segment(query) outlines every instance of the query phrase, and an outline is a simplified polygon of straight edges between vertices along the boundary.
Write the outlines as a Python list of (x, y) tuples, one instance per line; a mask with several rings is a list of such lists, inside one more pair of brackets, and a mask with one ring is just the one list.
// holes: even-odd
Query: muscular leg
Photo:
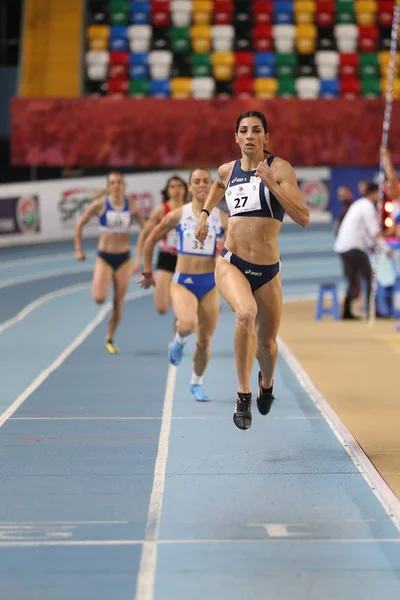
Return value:
[(101, 258), (97, 256), (95, 263), (93, 276), (92, 283), (91, 293), (93, 298), (96, 303), (100, 304), (105, 303), (108, 297), (109, 290), (113, 277), (113, 271), (111, 267)]
[(209, 292), (200, 300), (198, 308), (198, 325), (196, 335), (196, 346), (193, 357), (194, 367), (194, 376), (201, 377), (205, 371), (211, 356), (211, 339), (217, 325), (220, 309), (220, 298), (217, 289), (214, 288)]
[(277, 274), (272, 280), (255, 291), (254, 295), (258, 308), (256, 320), (257, 350), (257, 359), (259, 363), (262, 376), (262, 386), (267, 389), (273, 386), (273, 377), (276, 365), (278, 353), (277, 337), (281, 318), (282, 308), (282, 290), (280, 273)]
[(114, 272), (114, 291), (113, 308), (110, 315), (108, 323), (107, 340), (112, 340), (118, 325), (122, 318), (124, 301), (127, 290), (128, 290), (131, 276), (132, 264), (131, 260), (128, 260)]
[(156, 309), (160, 314), (166, 314), (169, 312), (171, 304), (171, 290), (170, 286), (172, 281), (173, 273), (164, 270), (158, 269), (155, 274), (155, 286), (154, 301)]
[(174, 311), (176, 318), (176, 333), (169, 347), (169, 354), (170, 362), (176, 366), (180, 364), (183, 353), (183, 348), (189, 336), (196, 330), (198, 321), (197, 313), (198, 303), (197, 297), (181, 285), (173, 282), (171, 284), (171, 297)]
[(217, 261), (216, 272), (216, 280), (218, 291), (235, 313), (236, 319), (236, 324), (234, 336), (234, 343), (236, 366), (238, 378), (238, 391), (244, 393), (251, 393), (250, 379), (256, 350), (255, 322), (257, 311), (257, 306), (249, 284), (245, 276), (235, 267), (220, 257)]

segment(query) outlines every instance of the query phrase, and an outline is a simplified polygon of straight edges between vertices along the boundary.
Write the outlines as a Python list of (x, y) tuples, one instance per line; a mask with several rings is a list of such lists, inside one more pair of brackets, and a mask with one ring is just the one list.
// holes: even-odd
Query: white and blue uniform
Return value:
[[(105, 204), (103, 212), (99, 217), (99, 231), (111, 233), (123, 233), (128, 234), (132, 223), (132, 216), (128, 199), (125, 198), (123, 207), (119, 209), (114, 207), (108, 195), (105, 199)], [(130, 252), (128, 251), (121, 253), (110, 253), (99, 250), (96, 254), (104, 261), (115, 271), (127, 261), (130, 259)]]
[[(177, 254), (207, 257), (214, 258), (217, 253), (217, 239), (223, 235), (223, 230), (220, 216), (220, 212), (217, 208), (212, 211), (208, 220), (209, 231), (208, 236), (202, 244), (195, 238), (194, 233), (197, 226), (198, 220), (193, 211), (192, 202), (183, 206), (181, 218), (176, 230), (177, 234)], [(198, 301), (215, 286), (215, 282), (214, 271), (210, 273), (200, 274), (181, 273), (176, 271), (173, 278), (174, 282), (184, 286), (196, 296)]]
[[(229, 211), (229, 217), (245, 216), (271, 218), (282, 222), (285, 213), (284, 209), (277, 199), (259, 178), (255, 176), (256, 170), (244, 171), (241, 167), (241, 161), (237, 160), (234, 165), (225, 194), (225, 198)], [(250, 263), (224, 248), (221, 253), (221, 257), (238, 268), (245, 276), (249, 282), (252, 290), (254, 292), (275, 277), (280, 272), (280, 262), (270, 265), (261, 265)], [(266, 161), (270, 167), (275, 157), (271, 154)]]

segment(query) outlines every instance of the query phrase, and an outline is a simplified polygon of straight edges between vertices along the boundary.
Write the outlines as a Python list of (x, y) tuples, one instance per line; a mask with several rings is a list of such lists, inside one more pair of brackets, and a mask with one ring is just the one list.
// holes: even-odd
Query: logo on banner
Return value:
[(128, 198), (136, 203), (139, 210), (142, 215), (145, 219), (148, 219), (153, 210), (155, 206), (155, 200), (153, 194), (150, 192), (143, 192), (139, 193), (128, 194)]
[(62, 192), (58, 205), (58, 207), (61, 224), (67, 227), (75, 227), (75, 225), (80, 216), (84, 213), (95, 197), (95, 192), (93, 189), (85, 188), (77, 188)]
[(25, 234), (40, 232), (39, 205), (39, 199), (37, 195), (31, 196), (19, 196), (4, 198), (0, 198), (0, 235)]
[(326, 211), (329, 203), (329, 191), (328, 186), (325, 182), (321, 181), (305, 181), (300, 183), (299, 187), (305, 200), (307, 204), (311, 210), (320, 211)]

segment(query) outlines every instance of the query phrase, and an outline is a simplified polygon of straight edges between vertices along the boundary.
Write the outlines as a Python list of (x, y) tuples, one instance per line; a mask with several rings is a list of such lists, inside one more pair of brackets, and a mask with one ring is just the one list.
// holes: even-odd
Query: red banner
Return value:
[[(363, 99), (355, 100), (293, 100), (285, 99), (240, 101), (236, 100), (184, 100), (93, 98), (84, 97), (75, 99), (38, 99), (14, 98), (12, 102), (12, 165), (51, 166), (100, 166), (175, 167), (217, 166), (238, 156), (238, 149), (234, 139), (235, 125), (238, 115), (250, 109), (263, 111), (267, 118), (271, 135), (271, 150), (296, 166), (376, 166), (379, 162), (378, 152), (381, 139), (384, 104), (382, 100)], [(400, 162), (400, 101), (394, 102), (390, 137), (396, 144), (392, 149), (392, 157), (395, 164)]]

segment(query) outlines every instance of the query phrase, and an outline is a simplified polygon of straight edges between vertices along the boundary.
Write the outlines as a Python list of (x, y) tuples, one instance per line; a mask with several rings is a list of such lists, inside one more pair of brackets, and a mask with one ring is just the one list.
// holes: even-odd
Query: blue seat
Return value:
[(132, 23), (136, 25), (145, 24), (149, 24), (151, 20), (151, 3), (147, 1), (132, 1), (131, 4), (131, 17)]
[(124, 52), (129, 50), (128, 31), (128, 26), (117, 26), (112, 26), (110, 30), (110, 50), (114, 52)]
[(276, 58), (276, 54), (271, 52), (256, 52), (254, 56), (256, 78), (267, 78), (274, 77), (275, 73)]
[(337, 80), (321, 80), (320, 95), (320, 97), (326, 97), (324, 98), (334, 97), (338, 97), (339, 95), (340, 90), (339, 81)]
[(131, 79), (147, 79), (149, 76), (149, 57), (148, 53), (131, 53), (129, 60), (129, 71)]
[(294, 12), (293, 1), (280, 1), (274, 2), (275, 16), (275, 24), (294, 24)]
[(165, 98), (170, 97), (170, 80), (152, 80), (150, 83), (150, 95), (155, 98)]
[[(335, 283), (321, 283), (319, 288), (316, 306), (315, 317), (316, 320), (320, 320), (325, 315), (331, 315), (336, 320), (340, 320), (339, 307), (339, 301), (337, 287)], [(329, 306), (325, 305), (325, 300), (326, 296), (330, 296), (331, 301)]]

